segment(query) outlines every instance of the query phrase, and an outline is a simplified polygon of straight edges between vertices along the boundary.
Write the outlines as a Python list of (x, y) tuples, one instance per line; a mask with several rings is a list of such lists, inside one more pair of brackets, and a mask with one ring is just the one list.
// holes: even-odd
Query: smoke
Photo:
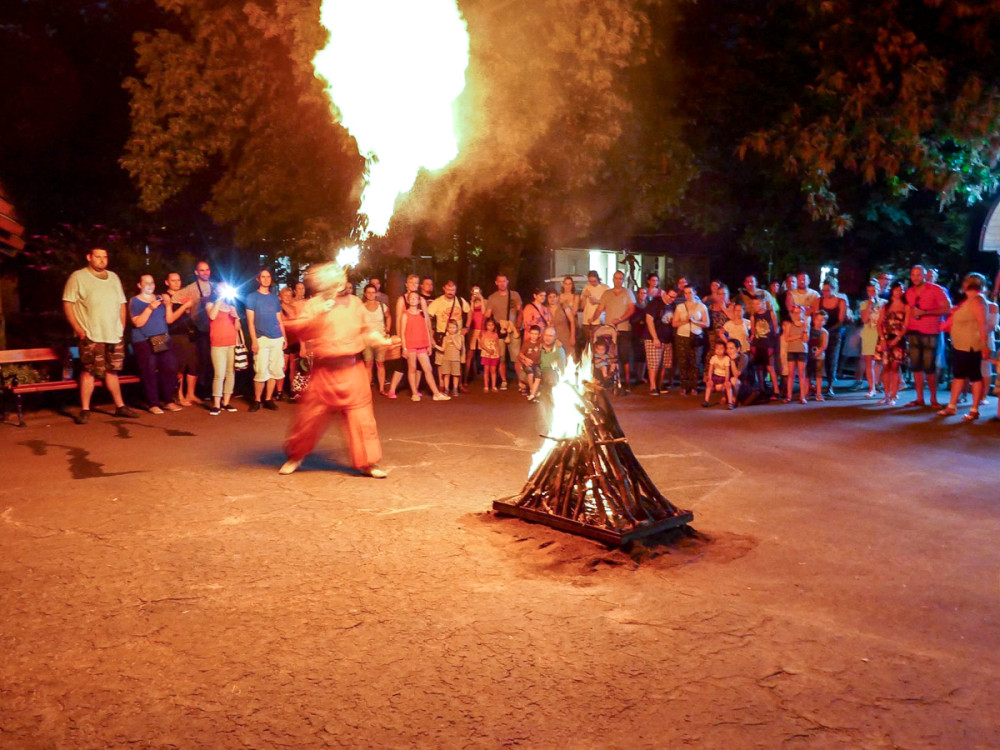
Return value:
[(460, 154), (449, 167), (435, 174), (423, 174), (405, 204), (397, 207), (397, 215), (409, 223), (428, 222), (446, 225), (454, 216), (457, 205), (478, 195), (516, 194), (530, 201), (531, 219), (545, 226), (549, 243), (559, 243), (580, 235), (594, 225), (631, 212), (626, 173), (637, 168), (659, 171), (660, 154), (652, 154), (649, 165), (631, 163), (636, 150), (650, 147), (633, 115), (633, 73), (644, 65), (651, 45), (650, 1), (636, 0), (513, 0), (504, 2), (466, 1), (458, 3), (470, 30), (470, 58), (465, 90), (455, 106)]

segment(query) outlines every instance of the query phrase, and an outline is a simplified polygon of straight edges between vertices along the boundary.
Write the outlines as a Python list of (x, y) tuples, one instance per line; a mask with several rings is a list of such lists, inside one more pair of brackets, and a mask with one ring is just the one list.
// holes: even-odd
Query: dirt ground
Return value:
[(342, 438), (333, 430), (298, 474), (280, 478), (281, 442), (293, 409), (212, 417), (200, 410), (128, 420), (96, 413), (85, 427), (47, 410), (29, 414), (28, 428), (0, 427), (0, 748), (498, 748), (999, 748), (1000, 425), (937, 419), (928, 410), (879, 408), (855, 395), (825, 405), (752, 407), (729, 413), (677, 397), (631, 396), (618, 401), (620, 420), (647, 471), (673, 503), (694, 511), (697, 536), (648, 545), (629, 554), (539, 526), (491, 515), (491, 501), (519, 490), (544, 426), (539, 409), (510, 394), (471, 394), (451, 403), (379, 401), (377, 411), (389, 480), (370, 480), (341, 469)]

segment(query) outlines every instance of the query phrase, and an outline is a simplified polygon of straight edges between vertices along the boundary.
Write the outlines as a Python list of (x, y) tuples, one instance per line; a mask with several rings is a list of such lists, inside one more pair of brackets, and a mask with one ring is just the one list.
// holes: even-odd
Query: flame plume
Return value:
[(465, 74), (469, 59), (469, 40), (466, 25), (454, 0), (322, 0), (321, 22), (330, 32), (329, 43), (312, 61), (317, 74), (327, 81), (328, 92), (341, 115), (341, 121), (357, 141), (361, 152), (369, 161), (368, 183), (362, 195), (361, 211), (368, 216), (368, 232), (385, 235), (398, 194), (409, 192), (420, 169), (440, 169), (456, 157), (458, 150), (452, 106), (465, 87)]

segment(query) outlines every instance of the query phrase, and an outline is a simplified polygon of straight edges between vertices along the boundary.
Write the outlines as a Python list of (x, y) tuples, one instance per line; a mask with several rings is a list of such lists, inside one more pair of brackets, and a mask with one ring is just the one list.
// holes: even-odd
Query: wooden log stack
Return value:
[(493, 502), (494, 510), (501, 514), (515, 516), (616, 545), (621, 545), (638, 538), (686, 524), (693, 520), (692, 512), (676, 508), (658, 490), (635, 456), (619, 422), (605, 390), (593, 383), (584, 383), (580, 395), (583, 426), (579, 435), (565, 438), (545, 438), (555, 442), (555, 446), (531, 474), (519, 496)]

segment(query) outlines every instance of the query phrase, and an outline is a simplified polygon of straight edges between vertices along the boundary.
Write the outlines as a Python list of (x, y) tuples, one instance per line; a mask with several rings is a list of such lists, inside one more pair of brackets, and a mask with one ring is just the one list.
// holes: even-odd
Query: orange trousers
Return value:
[(341, 368), (316, 367), (311, 374), (309, 386), (296, 409), (296, 415), (285, 443), (285, 453), (290, 460), (300, 461), (314, 449), (334, 414), (341, 414), (353, 466), (359, 469), (374, 465), (381, 460), (382, 455), (372, 403), (370, 387), (367, 382), (367, 370), (360, 360), (352, 366)]

